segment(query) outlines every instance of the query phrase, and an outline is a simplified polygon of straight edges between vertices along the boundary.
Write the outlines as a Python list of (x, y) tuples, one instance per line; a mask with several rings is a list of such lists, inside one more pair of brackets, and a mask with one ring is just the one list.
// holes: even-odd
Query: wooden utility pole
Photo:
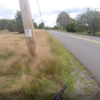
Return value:
[(19, 0), (21, 12), (22, 18), (24, 29), (25, 34), (28, 47), (29, 53), (34, 57), (38, 57), (38, 52), (36, 44), (36, 40), (34, 28), (32, 20), (32, 17), (30, 7), (29, 0)]

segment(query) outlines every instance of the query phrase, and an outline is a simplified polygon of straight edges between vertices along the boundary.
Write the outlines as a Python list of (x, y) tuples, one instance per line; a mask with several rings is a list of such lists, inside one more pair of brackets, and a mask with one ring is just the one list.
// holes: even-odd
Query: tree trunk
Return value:
[(93, 35), (94, 37), (96, 32), (94, 28), (93, 30)]
[(95, 36), (96, 30), (94, 26), (93, 29), (93, 36)]

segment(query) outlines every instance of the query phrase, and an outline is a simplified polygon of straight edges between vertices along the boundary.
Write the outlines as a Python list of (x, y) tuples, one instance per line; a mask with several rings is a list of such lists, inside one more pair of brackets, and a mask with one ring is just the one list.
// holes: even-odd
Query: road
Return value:
[(48, 33), (49, 33), (58, 41), (74, 56), (90, 73), (91, 71), (91, 73), (94, 77), (100, 87), (100, 38), (91, 36), (88, 36), (75, 34), (64, 32), (55, 31), (49, 30)]

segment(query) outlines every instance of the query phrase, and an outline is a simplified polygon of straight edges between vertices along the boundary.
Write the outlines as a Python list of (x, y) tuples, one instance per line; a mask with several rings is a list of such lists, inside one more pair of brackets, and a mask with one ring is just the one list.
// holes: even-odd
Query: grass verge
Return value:
[[(83, 35), (92, 36), (93, 36), (93, 33), (88, 34), (87, 32), (76, 32), (75, 34)], [(95, 36), (96, 37), (100, 37), (100, 33), (96, 33)]]
[[(88, 34), (87, 32), (77, 32), (73, 34), (85, 35), (89, 36), (93, 36), (93, 33)], [(94, 37), (100, 37), (100, 33), (96, 33)], [(66, 30), (64, 29), (60, 29), (62, 30), (58, 30), (56, 31), (67, 32)], [(68, 32), (68, 33), (72, 33), (70, 32)]]
[[(7, 49), (8, 51), (3, 52), (5, 49), (5, 47), (1, 49), (0, 50), (0, 62), (1, 60), (0, 67), (0, 100), (49, 100), (57, 93), (58, 93), (64, 84), (67, 84), (67, 88), (64, 93), (64, 100), (75, 100), (79, 99), (84, 100), (88, 100), (87, 98), (99, 99), (99, 89), (95, 81), (89, 77), (91, 74), (82, 66), (79, 63), (64, 47), (51, 36), (44, 30), (36, 30), (36, 33), (39, 50), (39, 54), (40, 58), (39, 61), (36, 61), (31, 57), (27, 54), (27, 49), (23, 35), (17, 35), (16, 34), (12, 35), (11, 36), (9, 44), (9, 47), (6, 47), (6, 51)], [(5, 45), (5, 38), (7, 41), (7, 35), (3, 35), (4, 44), (1, 45)], [(18, 38), (12, 39), (16, 35)], [(15, 47), (15, 44), (17, 44), (17, 47)], [(18, 51), (20, 48), (20, 52)], [(7, 59), (8, 63), (6, 61)], [(13, 45), (12, 43), (13, 40)]]

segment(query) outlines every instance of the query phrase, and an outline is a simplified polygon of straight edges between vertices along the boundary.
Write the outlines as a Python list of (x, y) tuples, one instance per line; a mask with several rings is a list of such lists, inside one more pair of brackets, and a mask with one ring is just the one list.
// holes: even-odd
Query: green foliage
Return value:
[(8, 30), (12, 32), (16, 31), (16, 25), (15, 20), (7, 19), (1, 19), (0, 22), (0, 30), (8, 29)]
[(38, 27), (36, 22), (34, 22), (34, 28), (37, 29)]
[(45, 26), (43, 22), (39, 24), (39, 29), (43, 29), (44, 27)]
[(55, 25), (53, 28), (57, 30), (61, 28), (60, 27)]
[[(96, 9), (87, 9), (86, 11), (82, 13), (77, 16), (76, 21), (78, 25), (79, 28), (82, 28), (86, 30), (92, 30), (93, 31), (93, 35), (95, 35), (97, 30), (99, 30), (100, 24), (100, 11), (99, 11)], [(89, 33), (90, 33), (90, 32), (89, 31)]]
[(53, 30), (53, 27), (45, 26), (45, 29), (48, 30)]
[(65, 28), (68, 23), (71, 23), (75, 21), (71, 18), (70, 17), (66, 12), (61, 12), (58, 16), (57, 20), (56, 21), (57, 25), (61, 28)]
[(24, 33), (23, 25), (22, 21), (21, 12), (19, 11), (18, 10), (15, 16), (15, 18), (17, 30), (19, 33)]
[(75, 25), (75, 23), (69, 23), (68, 25), (67, 23), (66, 30), (69, 32), (76, 32)]
[(15, 19), (10, 20), (12, 19), (1, 19), (0, 22), (0, 30), (2, 30), (7, 29), (12, 32), (18, 31), (19, 33), (23, 33), (24, 32), (22, 20), (21, 16), (21, 12), (19, 11), (18, 10), (15, 16)]
[(88, 34), (92, 33), (91, 32), (91, 30), (88, 30)]

